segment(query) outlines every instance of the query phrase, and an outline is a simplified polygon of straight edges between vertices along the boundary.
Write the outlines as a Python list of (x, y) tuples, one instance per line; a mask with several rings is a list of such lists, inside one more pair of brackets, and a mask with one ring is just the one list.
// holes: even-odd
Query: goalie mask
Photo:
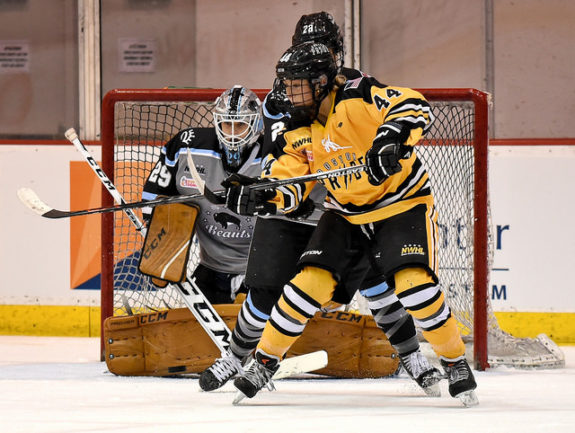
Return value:
[(297, 23), (292, 39), (292, 45), (295, 45), (310, 41), (324, 44), (329, 48), (336, 62), (338, 70), (342, 68), (344, 59), (344, 48), (343, 37), (338, 26), (331, 15), (326, 12), (320, 12), (307, 15), (303, 15)]
[(213, 119), (216, 132), (220, 145), (226, 157), (227, 164), (232, 167), (238, 167), (242, 164), (244, 155), (254, 144), (263, 132), (263, 121), (261, 115), (261, 102), (254, 92), (240, 85), (236, 85), (222, 93), (217, 99), (213, 111)]
[(337, 74), (337, 67), (334, 59), (328, 48), (323, 44), (312, 42), (305, 42), (289, 48), (282, 56), (276, 66), (276, 72), (277, 78), (274, 84), (274, 91), (287, 96), (288, 103), (284, 110), (290, 113), (291, 118), (295, 120), (314, 119), (317, 115), (320, 103), (329, 93), (333, 86), (334, 80)]

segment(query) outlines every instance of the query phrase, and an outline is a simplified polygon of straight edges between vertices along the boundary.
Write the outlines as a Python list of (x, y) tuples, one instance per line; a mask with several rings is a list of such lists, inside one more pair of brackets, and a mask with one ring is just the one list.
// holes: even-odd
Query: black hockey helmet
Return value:
[[(327, 46), (323, 44), (314, 42), (306, 42), (290, 47), (281, 57), (276, 66), (276, 74), (277, 78), (274, 84), (274, 91), (286, 95), (285, 80), (295, 80), (299, 79), (307, 81), (312, 92), (313, 103), (308, 105), (293, 105), (293, 100), (287, 110), (293, 117), (301, 118), (306, 117), (315, 117), (320, 102), (326, 97), (333, 86), (334, 80), (338, 71), (335, 61)], [(287, 92), (288, 97), (290, 92)]]
[(338, 26), (330, 13), (321, 12), (304, 15), (300, 18), (296, 26), (292, 39), (292, 45), (296, 45), (301, 43), (310, 41), (324, 44), (331, 50), (339, 70), (343, 66), (344, 54), (344, 48), (343, 37)]

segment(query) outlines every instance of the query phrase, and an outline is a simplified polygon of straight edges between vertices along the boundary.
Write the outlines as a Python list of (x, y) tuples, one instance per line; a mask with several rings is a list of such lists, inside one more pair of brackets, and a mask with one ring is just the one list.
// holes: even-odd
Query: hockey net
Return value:
[[(477, 369), (500, 365), (523, 367), (558, 367), (564, 364), (562, 353), (552, 341), (542, 334), (536, 339), (515, 338), (500, 329), (489, 302), (489, 271), (493, 250), (489, 229), (487, 174), (488, 140), (487, 128), (488, 108), (488, 95), (473, 89), (419, 89), (432, 105), (436, 120), (431, 130), (417, 148), (418, 155), (424, 162), (431, 177), (439, 218), (439, 277), (464, 338), (472, 347), (469, 353)], [(160, 152), (161, 146), (180, 130), (189, 127), (212, 127), (211, 109), (215, 99), (224, 89), (117, 89), (109, 92), (104, 99), (102, 111), (102, 154), (103, 168), (127, 202), (140, 200), (143, 185)], [(102, 322), (109, 316), (128, 315), (159, 310), (184, 307), (175, 289), (167, 288), (159, 290), (137, 269), (143, 239), (123, 213), (103, 214), (102, 240)], [(199, 261), (196, 244), (190, 256), (189, 275)], [(358, 298), (353, 307), (364, 313), (369, 312)], [(111, 197), (103, 191), (103, 206), (113, 205)], [(267, 90), (254, 90), (262, 100)]]

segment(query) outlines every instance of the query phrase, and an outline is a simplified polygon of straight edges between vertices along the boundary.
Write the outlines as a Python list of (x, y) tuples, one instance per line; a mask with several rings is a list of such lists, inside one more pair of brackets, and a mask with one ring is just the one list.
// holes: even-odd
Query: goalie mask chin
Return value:
[(294, 120), (314, 119), (317, 115), (321, 101), (328, 95), (333, 86), (337, 71), (337, 66), (331, 52), (324, 44), (312, 42), (305, 42), (289, 48), (282, 56), (276, 66), (276, 74), (277, 78), (274, 84), (274, 91), (282, 92), (286, 95), (286, 99), (289, 103), (286, 110)]
[(217, 99), (213, 111), (213, 118), (215, 130), (221, 147), (226, 157), (226, 163), (231, 167), (239, 167), (243, 162), (244, 156), (257, 140), (263, 132), (263, 122), (261, 112), (261, 102), (254, 92), (240, 85), (236, 85), (222, 93)]

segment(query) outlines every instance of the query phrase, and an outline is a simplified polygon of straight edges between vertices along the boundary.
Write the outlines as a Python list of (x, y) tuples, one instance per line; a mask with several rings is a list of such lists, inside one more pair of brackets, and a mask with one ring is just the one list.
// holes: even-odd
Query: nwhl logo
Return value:
[(401, 256), (412, 255), (425, 255), (425, 253), (424, 249), (421, 245), (415, 244), (411, 244), (407, 245), (404, 245), (401, 250)]
[(295, 149), (305, 144), (309, 144), (313, 142), (312, 141), (311, 137), (303, 137), (292, 143), (292, 148)]

